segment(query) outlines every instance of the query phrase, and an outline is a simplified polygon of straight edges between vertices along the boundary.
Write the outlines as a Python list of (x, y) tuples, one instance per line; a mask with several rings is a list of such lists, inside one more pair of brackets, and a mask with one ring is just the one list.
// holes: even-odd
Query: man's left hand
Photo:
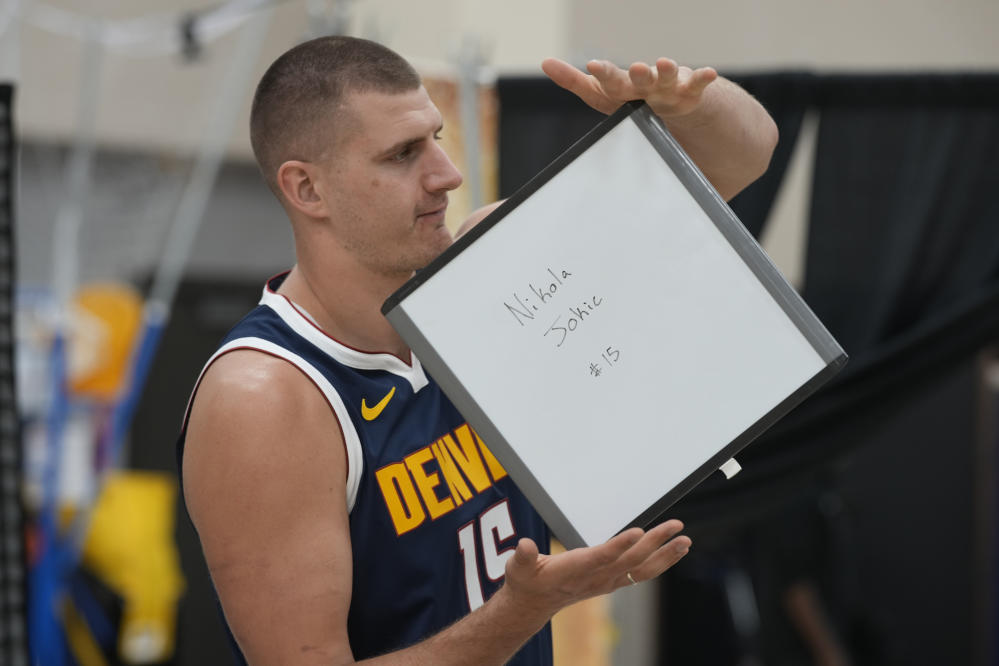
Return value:
[(607, 115), (629, 100), (643, 99), (659, 117), (664, 119), (688, 114), (697, 109), (702, 100), (704, 89), (719, 77), (713, 68), (707, 67), (696, 69), (678, 65), (671, 59), (659, 57), (654, 67), (642, 62), (633, 63), (627, 71), (607, 61), (593, 60), (587, 64), (588, 75), (560, 59), (550, 58), (542, 62), (542, 69), (556, 84), (572, 92), (593, 108)]

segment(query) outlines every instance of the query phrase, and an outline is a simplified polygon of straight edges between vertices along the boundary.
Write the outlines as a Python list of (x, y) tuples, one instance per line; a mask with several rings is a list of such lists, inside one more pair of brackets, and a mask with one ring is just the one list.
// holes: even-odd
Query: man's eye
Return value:
[(441, 132), (439, 129), (438, 131), (434, 133), (433, 137), (436, 141), (440, 141), (442, 139)]
[(393, 155), (391, 158), (392, 161), (397, 162), (404, 162), (409, 158), (412, 153), (412, 147), (407, 146), (407, 147)]

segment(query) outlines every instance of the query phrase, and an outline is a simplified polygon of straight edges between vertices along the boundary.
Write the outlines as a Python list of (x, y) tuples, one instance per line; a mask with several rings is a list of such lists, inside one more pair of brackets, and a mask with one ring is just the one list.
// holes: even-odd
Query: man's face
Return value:
[(323, 188), (331, 207), (331, 223), (338, 242), (366, 268), (378, 273), (407, 275), (425, 266), (452, 243), (452, 236), (444, 224), (448, 192), (461, 184), (463, 178), (436, 141), (443, 124), (441, 116), (424, 87), (397, 94), (370, 92), (349, 94), (342, 112), (345, 119), (336, 146), (323, 164)]

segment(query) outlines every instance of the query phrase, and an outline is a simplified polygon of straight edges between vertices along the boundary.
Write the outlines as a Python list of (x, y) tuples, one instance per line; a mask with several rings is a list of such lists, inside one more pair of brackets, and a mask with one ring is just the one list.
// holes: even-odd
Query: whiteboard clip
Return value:
[(741, 471), (741, 466), (734, 458), (730, 458), (718, 468), (725, 475), (726, 479), (730, 479)]

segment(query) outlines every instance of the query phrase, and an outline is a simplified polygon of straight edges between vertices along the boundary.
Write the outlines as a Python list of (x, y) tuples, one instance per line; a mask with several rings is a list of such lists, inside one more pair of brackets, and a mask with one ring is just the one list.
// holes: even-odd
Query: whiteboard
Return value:
[(608, 118), (384, 303), (383, 312), (494, 453), (556, 535), (568, 547), (597, 544), (632, 525), (645, 526), (837, 371), (847, 359), (840, 347), (786, 281), (646, 105), (636, 101)]

